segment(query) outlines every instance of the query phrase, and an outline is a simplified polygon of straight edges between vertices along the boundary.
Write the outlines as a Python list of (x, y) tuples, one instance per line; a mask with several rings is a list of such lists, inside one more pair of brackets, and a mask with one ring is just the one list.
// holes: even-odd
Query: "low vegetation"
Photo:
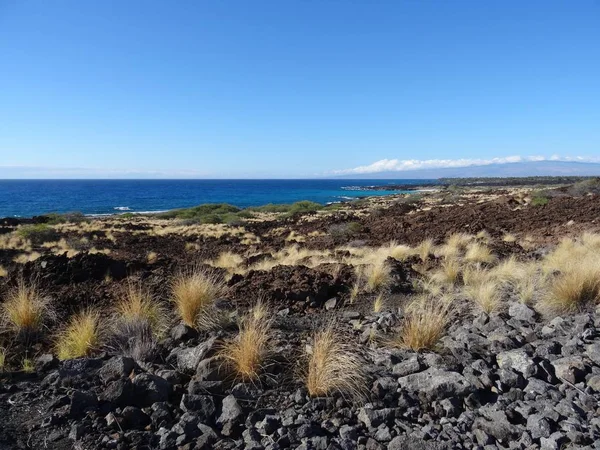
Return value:
[(171, 285), (172, 298), (178, 314), (183, 323), (193, 328), (197, 328), (197, 322), (200, 317), (203, 310), (210, 307), (219, 296), (223, 295), (225, 289), (221, 281), (215, 276), (198, 269), (194, 269), (176, 276)]
[(451, 302), (445, 302), (438, 299), (427, 298), (426, 296), (412, 303), (407, 310), (407, 315), (394, 342), (395, 345), (415, 351), (430, 350), (434, 349), (444, 334), (452, 316), (452, 306)]
[(59, 359), (63, 360), (76, 358), (89, 355), (94, 350), (99, 348), (100, 342), (100, 333), (101, 331), (100, 312), (92, 310), (85, 310), (72, 317), (65, 330), (59, 333), (56, 342), (56, 352)]
[(334, 331), (333, 326), (328, 327), (314, 334), (308, 356), (306, 375), (306, 386), (310, 396), (317, 397), (329, 395), (336, 392), (344, 396), (359, 398), (363, 397), (365, 393), (366, 377), (361, 359), (347, 343)]
[(34, 282), (27, 282), (21, 278), (16, 287), (9, 290), (4, 302), (1, 306), (3, 320), (5, 325), (17, 338), (27, 340), (35, 337), (40, 334), (45, 322), (51, 314), (49, 302), (42, 294)]
[(221, 354), (238, 378), (245, 381), (256, 380), (262, 371), (269, 356), (271, 349), (272, 332), (271, 328), (272, 320), (272, 315), (263, 303), (258, 303), (247, 313), (240, 319), (239, 326), (239, 331), (236, 337), (226, 341)]

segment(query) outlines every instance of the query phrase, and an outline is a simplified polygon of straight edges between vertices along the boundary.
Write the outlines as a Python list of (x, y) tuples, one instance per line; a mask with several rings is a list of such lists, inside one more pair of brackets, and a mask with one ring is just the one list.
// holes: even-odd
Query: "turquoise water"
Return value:
[(239, 207), (258, 206), (270, 203), (291, 203), (302, 200), (309, 200), (323, 204), (348, 200), (369, 195), (384, 195), (400, 192), (391, 190), (367, 191), (361, 189), (367, 186), (382, 186), (394, 184), (423, 184), (434, 180), (398, 180), (0, 180), (0, 217), (27, 217), (52, 212), (60, 213), (77, 211), (87, 214), (112, 214), (122, 212), (155, 212), (194, 206), (205, 203), (229, 203)]

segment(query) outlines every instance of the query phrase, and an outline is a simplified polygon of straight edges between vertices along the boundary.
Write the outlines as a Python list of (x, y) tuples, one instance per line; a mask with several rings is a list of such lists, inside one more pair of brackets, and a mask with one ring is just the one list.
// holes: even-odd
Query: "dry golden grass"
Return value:
[(257, 379), (262, 371), (270, 353), (270, 344), (272, 337), (272, 315), (264, 303), (260, 302), (240, 319), (238, 335), (234, 338), (229, 340), (224, 343), (221, 355), (227, 362), (236, 375), (236, 377), (246, 381)]
[(28, 283), (21, 279), (16, 286), (9, 291), (4, 302), (1, 307), (3, 320), (8, 329), (19, 337), (26, 338), (30, 337), (41, 332), (44, 322), (51, 313), (48, 302), (42, 295), (34, 282)]
[(4, 371), (6, 366), (7, 358), (7, 349), (3, 347), (0, 347), (0, 372)]
[(388, 264), (384, 261), (381, 261), (368, 266), (364, 269), (364, 273), (366, 281), (366, 287), (369, 292), (377, 292), (387, 287), (391, 280), (391, 270)]
[(452, 259), (446, 259), (441, 263), (439, 268), (431, 274), (431, 281), (437, 283), (449, 285), (453, 285), (459, 282), (461, 273), (461, 267), (459, 261)]
[(440, 256), (446, 259), (458, 259), (462, 254), (466, 248), (466, 246), (473, 240), (473, 236), (463, 233), (454, 233), (447, 239), (446, 243), (442, 245), (435, 249), (436, 256)]
[(353, 304), (363, 289), (364, 279), (364, 266), (357, 266), (353, 269), (355, 270), (355, 280), (351, 288), (350, 293), (350, 303)]
[(129, 283), (128, 284), (121, 299), (117, 302), (115, 310), (117, 316), (117, 320), (128, 323), (147, 323), (152, 331), (157, 335), (161, 335), (166, 329), (168, 320), (166, 310), (156, 298), (146, 289), (141, 284)]
[(515, 281), (525, 276), (525, 270), (529, 268), (529, 265), (519, 262), (513, 254), (509, 257), (499, 262), (494, 268), (489, 271), (490, 277), (492, 277), (503, 283)]
[(301, 248), (296, 245), (292, 245), (272, 254), (272, 259), (264, 259), (251, 266), (248, 270), (260, 270), (269, 271), (274, 267), (279, 265), (286, 266), (293, 266), (302, 265), (313, 268), (321, 264), (328, 263), (333, 264), (339, 262), (332, 256), (332, 252), (328, 250), (314, 250), (305, 248)]
[(410, 305), (407, 309), (407, 314), (401, 329), (394, 342), (395, 345), (415, 351), (429, 350), (434, 349), (438, 342), (443, 336), (452, 317), (452, 303), (424, 297)]
[(42, 255), (39, 253), (34, 251), (30, 253), (24, 253), (19, 255), (13, 259), (14, 262), (19, 264), (23, 264), (37, 260)]
[(481, 230), (481, 231), (477, 233), (476, 238), (486, 244), (490, 242), (492, 238), (491, 237), (491, 236), (487, 230)]
[(430, 279), (421, 279), (415, 283), (415, 288), (420, 290), (423, 293), (428, 295), (432, 297), (437, 297), (442, 294), (444, 289), (442, 285)]
[(596, 256), (577, 261), (572, 261), (570, 265), (566, 266), (560, 274), (551, 282), (548, 295), (544, 297), (541, 303), (541, 307), (555, 313), (567, 313), (574, 312), (591, 303), (597, 303), (600, 299), (600, 257)]
[(459, 249), (464, 250), (469, 243), (473, 240), (473, 236), (466, 233), (454, 233), (447, 239), (446, 244)]
[(415, 249), (415, 253), (420, 257), (422, 261), (426, 261), (429, 257), (434, 251), (434, 243), (433, 239), (426, 239), (420, 243)]
[(149, 251), (146, 256), (146, 260), (148, 264), (153, 264), (157, 261), (158, 257), (158, 255), (157, 253), (153, 251)]
[(6, 277), (8, 275), (8, 271), (2, 266), (0, 264), (0, 277)]
[(285, 241), (288, 242), (293, 242), (302, 243), (306, 241), (306, 236), (299, 234), (292, 230), (286, 238)]
[(26, 252), (30, 252), (32, 248), (31, 242), (27, 239), (14, 232), (0, 235), (0, 250), (20, 250)]
[(221, 281), (215, 276), (194, 268), (189, 272), (180, 274), (172, 281), (171, 286), (172, 299), (175, 305), (178, 315), (185, 324), (196, 329), (198, 319), (203, 309), (213, 305), (214, 301), (224, 293), (225, 288)]
[(474, 286), (479, 285), (485, 282), (492, 277), (493, 274), (489, 270), (478, 267), (466, 266), (463, 270), (462, 276), (464, 285), (467, 286)]
[(505, 242), (509, 243), (513, 243), (517, 241), (517, 237), (513, 234), (511, 233), (505, 233), (502, 239)]
[(467, 248), (465, 256), (465, 260), (469, 262), (476, 263), (485, 263), (490, 264), (496, 262), (497, 258), (491, 251), (488, 247), (482, 244), (476, 243), (471, 243)]
[(100, 343), (100, 315), (98, 311), (90, 310), (85, 310), (72, 317), (66, 329), (59, 333), (55, 344), (58, 357), (60, 360), (72, 359), (89, 355), (95, 349), (97, 349)]
[(200, 250), (201, 246), (197, 243), (188, 242), (185, 246), (186, 251), (195, 251)]
[(351, 346), (343, 341), (335, 332), (331, 325), (323, 330), (316, 333), (313, 337), (312, 347), (308, 348), (308, 357), (305, 381), (310, 396), (315, 397), (325, 396), (336, 392), (344, 396), (355, 398), (360, 398), (364, 396), (365, 392), (366, 377), (363, 369), (364, 365), (358, 355), (354, 353)]
[(513, 287), (520, 302), (527, 304), (533, 304), (536, 297), (543, 293), (545, 290), (545, 284), (540, 277), (535, 274), (530, 277), (519, 278), (513, 282)]
[(373, 303), (373, 312), (376, 313), (380, 313), (384, 309), (386, 305), (386, 301), (383, 295), (383, 294), (380, 293), (375, 299)]
[(464, 286), (464, 292), (465, 296), (484, 312), (490, 314), (499, 310), (502, 305), (502, 299), (499, 288), (500, 288), (500, 283), (491, 277), (486, 280), (475, 284)]
[(228, 273), (232, 274), (238, 272), (240, 268), (244, 261), (243, 257), (230, 251), (227, 251), (220, 254), (219, 257), (214, 260), (210, 261), (205, 261), (210, 265), (214, 267), (226, 269)]
[(600, 251), (600, 234), (596, 233), (588, 232), (584, 232), (581, 236), (580, 240), (583, 245), (593, 251)]
[(400, 244), (401, 245), (390, 245), (390, 249), (389, 256), (399, 261), (404, 261), (414, 254), (414, 250), (409, 246)]

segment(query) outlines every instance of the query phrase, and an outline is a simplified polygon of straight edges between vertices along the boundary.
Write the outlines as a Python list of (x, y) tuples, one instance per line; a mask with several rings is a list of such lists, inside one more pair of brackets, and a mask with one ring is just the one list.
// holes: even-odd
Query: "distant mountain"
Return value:
[(426, 179), (449, 178), (478, 177), (516, 177), (539, 176), (600, 176), (600, 163), (552, 161), (538, 161), (534, 162), (523, 162), (496, 164), (451, 168), (423, 169), (404, 171), (391, 171), (375, 173), (355, 174), (342, 175), (338, 178), (353, 179)]

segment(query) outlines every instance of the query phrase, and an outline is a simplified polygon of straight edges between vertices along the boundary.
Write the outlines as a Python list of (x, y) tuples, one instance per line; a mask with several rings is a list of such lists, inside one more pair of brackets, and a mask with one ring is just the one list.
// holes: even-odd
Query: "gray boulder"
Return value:
[(475, 390), (474, 386), (468, 382), (466, 378), (459, 373), (455, 372), (446, 371), (434, 368), (430, 368), (425, 371), (399, 378), (398, 381), (400, 387), (405, 390), (429, 401), (447, 398), (452, 396), (461, 397), (467, 396)]
[(496, 355), (496, 359), (499, 367), (502, 369), (512, 369), (522, 374), (526, 378), (533, 376), (535, 372), (536, 365), (534, 361), (524, 349), (517, 349), (503, 352)]
[(243, 410), (233, 395), (229, 395), (223, 399), (221, 411), (221, 414), (217, 420), (217, 424), (221, 426), (221, 433), (226, 436), (231, 437), (235, 437), (241, 434), (241, 425), (244, 420)]

